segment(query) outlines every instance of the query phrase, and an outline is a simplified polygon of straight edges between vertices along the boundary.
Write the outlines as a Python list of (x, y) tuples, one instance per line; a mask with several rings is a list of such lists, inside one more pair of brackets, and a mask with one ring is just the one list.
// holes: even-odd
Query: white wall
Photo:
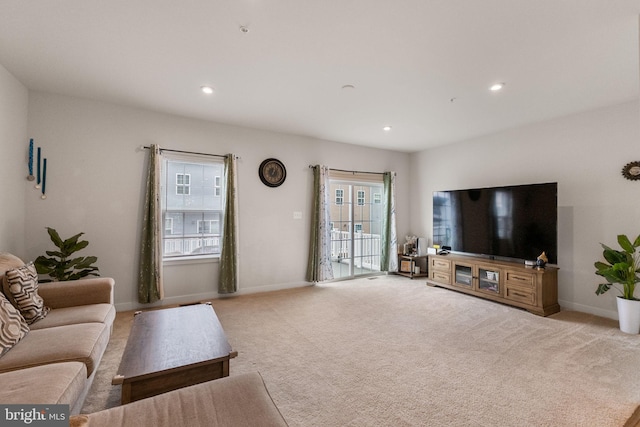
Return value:
[[(56, 228), (64, 238), (83, 231), (90, 244), (80, 255), (96, 255), (101, 275), (114, 277), (116, 281), (116, 303), (119, 310), (137, 307), (137, 257), (147, 151), (139, 151), (139, 146), (155, 143), (165, 148), (220, 154), (232, 152), (241, 157), (238, 163), (240, 259), (240, 292), (251, 292), (306, 285), (305, 278), (308, 250), (312, 180), (312, 173), (307, 165), (321, 163), (333, 168), (373, 171), (397, 170), (398, 234), (402, 236), (409, 233), (409, 154), (393, 152), (194, 120), (137, 109), (32, 91), (29, 97), (29, 135), (37, 140), (48, 160), (47, 197), (44, 201), (27, 192), (27, 255), (31, 260), (52, 247), (45, 230), (46, 226)], [(209, 262), (165, 266), (165, 303), (174, 303), (215, 296), (218, 276), (217, 264)], [(268, 188), (258, 178), (258, 165), (267, 157), (279, 158), (287, 168), (287, 180), (280, 188)], [(293, 211), (303, 212), (303, 220), (293, 220)]]
[(26, 179), (28, 172), (28, 146), (27, 129), (28, 107), (28, 90), (0, 64), (0, 158), (3, 162), (0, 166), (0, 203), (2, 210), (0, 225), (0, 251), (7, 251), (24, 257), (25, 205), (25, 188), (32, 188), (32, 184)]
[(410, 210), (419, 214), (411, 216), (411, 228), (420, 234), (432, 236), (432, 191), (441, 190), (545, 182), (558, 182), (558, 231), (559, 301), (563, 308), (584, 311), (617, 319), (614, 292), (598, 297), (594, 293), (599, 281), (594, 272), (593, 263), (601, 258), (600, 242), (615, 246), (617, 234), (625, 234), (634, 239), (640, 232), (640, 182), (625, 180), (620, 171), (627, 162), (640, 160), (640, 126), (638, 101), (623, 104), (511, 130), (497, 134), (423, 151), (413, 156), (411, 162), (413, 184)]

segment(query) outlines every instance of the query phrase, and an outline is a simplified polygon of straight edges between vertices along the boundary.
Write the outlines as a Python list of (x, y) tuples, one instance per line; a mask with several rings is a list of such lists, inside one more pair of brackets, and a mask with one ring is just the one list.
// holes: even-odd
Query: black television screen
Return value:
[(544, 250), (551, 264), (557, 264), (557, 183), (536, 184), (446, 191), (437, 191), (433, 193), (433, 243), (451, 247), (451, 251), (484, 256), (517, 260), (535, 260)]

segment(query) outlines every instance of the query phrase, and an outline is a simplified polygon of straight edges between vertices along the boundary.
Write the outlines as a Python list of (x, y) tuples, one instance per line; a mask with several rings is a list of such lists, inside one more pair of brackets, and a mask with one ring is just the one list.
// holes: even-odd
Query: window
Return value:
[(354, 232), (359, 233), (361, 233), (363, 228), (363, 225), (360, 223), (358, 223), (354, 225)]
[(187, 174), (176, 174), (176, 195), (190, 195), (190, 188), (191, 176)]
[(335, 204), (338, 205), (343, 205), (344, 197), (344, 190), (342, 189), (336, 189), (335, 192)]
[(220, 196), (221, 194), (221, 176), (215, 176), (214, 183), (214, 192), (215, 196)]
[(219, 227), (217, 223), (217, 220), (198, 220), (197, 223), (198, 233), (212, 234), (213, 230), (218, 230)]
[(365, 202), (365, 191), (361, 190), (358, 190), (357, 193), (357, 205), (360, 206), (364, 206)]
[(163, 244), (163, 255), (165, 259), (206, 255), (211, 256), (219, 256), (221, 248), (221, 227), (223, 216), (222, 195), (224, 191), (224, 184), (221, 178), (224, 167), (222, 160), (214, 157), (198, 156), (171, 155), (164, 153), (163, 157), (162, 170), (162, 212), (164, 225)]
[(376, 204), (380, 204), (381, 202), (381, 193), (374, 193), (373, 196), (373, 203)]

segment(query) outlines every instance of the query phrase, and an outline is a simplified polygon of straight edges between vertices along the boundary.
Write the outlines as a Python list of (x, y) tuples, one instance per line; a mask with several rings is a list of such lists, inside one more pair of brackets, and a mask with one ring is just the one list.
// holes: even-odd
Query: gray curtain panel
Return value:
[(138, 302), (143, 303), (152, 303), (162, 299), (164, 295), (162, 277), (162, 220), (160, 196), (160, 173), (161, 151), (158, 145), (152, 144), (149, 151), (147, 178), (143, 221), (141, 233), (141, 243), (138, 284)]
[(382, 253), (381, 260), (381, 271), (394, 272), (398, 271), (397, 243), (396, 226), (395, 199), (395, 172), (385, 172), (383, 177), (384, 187), (384, 193), (385, 213), (383, 219), (382, 241), (381, 246)]
[(314, 179), (313, 211), (313, 217), (311, 227), (309, 256), (307, 274), (307, 281), (312, 282), (319, 282), (333, 279), (333, 270), (331, 260), (331, 244), (329, 202), (329, 169), (325, 166), (317, 165), (313, 167)]
[(220, 261), (218, 293), (223, 294), (235, 293), (238, 289), (238, 259), (237, 254), (238, 246), (237, 242), (238, 234), (236, 185), (237, 181), (236, 170), (236, 155), (230, 154), (225, 157), (225, 181), (226, 189), (224, 206), (223, 233), (222, 247)]

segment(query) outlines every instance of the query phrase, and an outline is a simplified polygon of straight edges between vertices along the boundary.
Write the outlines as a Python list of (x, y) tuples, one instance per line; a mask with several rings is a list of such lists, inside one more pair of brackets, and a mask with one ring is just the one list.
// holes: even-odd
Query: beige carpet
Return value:
[[(291, 426), (622, 426), (640, 403), (640, 337), (620, 333), (615, 321), (570, 311), (543, 318), (524, 311), (443, 289), (427, 287), (424, 282), (395, 276), (382, 276), (375, 279), (362, 279), (298, 289), (228, 298), (212, 301), (230, 342), (239, 355), (231, 363), (231, 375), (252, 371), (260, 372), (283, 415)], [(82, 412), (90, 412), (119, 404), (120, 389), (109, 382), (116, 371), (130, 325), (131, 313), (118, 313), (114, 334)]]

